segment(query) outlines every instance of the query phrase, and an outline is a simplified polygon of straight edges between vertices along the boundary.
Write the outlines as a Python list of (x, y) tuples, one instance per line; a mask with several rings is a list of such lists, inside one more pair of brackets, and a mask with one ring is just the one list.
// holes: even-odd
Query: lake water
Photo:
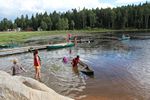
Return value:
[[(43, 50), (39, 52), (42, 62), (42, 80), (45, 84), (59, 93), (76, 99), (83, 100), (150, 100), (150, 40), (133, 40), (115, 41), (117, 40), (109, 41), (101, 41), (97, 38), (94, 42), (88, 43), (80, 43), (77, 47), (61, 49), (52, 51)], [(26, 73), (22, 73), (21, 75), (29, 77), (34, 77), (33, 57), (33, 53), (28, 53), (24, 54), (3, 57), (0, 58), (0, 69), (8, 72), (9, 73), (11, 72), (10, 68), (12, 64), (12, 60), (16, 57), (19, 61), (19, 63), (23, 65), (28, 72)], [(89, 77), (81, 73), (78, 75), (73, 72), (71, 66), (70, 61), (67, 65), (62, 63), (62, 58), (67, 56), (70, 60), (77, 55), (80, 55), (82, 61), (89, 65), (94, 71), (94, 77)]]

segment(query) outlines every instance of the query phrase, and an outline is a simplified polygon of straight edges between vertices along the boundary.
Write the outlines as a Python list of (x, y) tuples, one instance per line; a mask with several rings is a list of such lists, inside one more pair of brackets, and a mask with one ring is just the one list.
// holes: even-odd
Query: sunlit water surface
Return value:
[[(42, 76), (42, 80), (45, 84), (59, 93), (76, 99), (87, 100), (145, 100), (150, 100), (150, 40), (137, 40), (117, 41), (113, 41), (101, 43), (97, 42), (100, 40), (96, 40), (96, 42), (92, 43), (88, 43), (80, 44), (76, 47), (62, 49), (51, 51), (44, 50), (39, 52), (42, 62), (42, 70), (41, 68)], [(34, 78), (33, 55), (32, 53), (27, 53), (18, 55), (3, 57), (0, 58), (0, 69), (11, 73), (12, 60), (16, 57), (21, 65), (29, 72), (20, 74), (21, 75)], [(62, 63), (62, 58), (67, 56), (70, 60), (77, 55), (80, 55), (82, 61), (86, 62), (94, 71), (94, 77), (89, 77), (81, 73), (78, 75), (73, 72), (71, 66), (70, 61), (67, 65)], [(71, 54), (70, 52), (71, 49)]]

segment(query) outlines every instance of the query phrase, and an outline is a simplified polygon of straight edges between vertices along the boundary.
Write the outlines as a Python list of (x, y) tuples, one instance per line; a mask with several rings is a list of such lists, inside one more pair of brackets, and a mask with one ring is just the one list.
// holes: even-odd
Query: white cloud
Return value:
[(142, 2), (146, 2), (148, 0), (116, 0), (116, 3), (125, 3), (123, 4), (132, 3), (137, 3)]
[(110, 4), (104, 3), (102, 3), (98, 0), (0, 0), (0, 15), (6, 17), (4, 16), (9, 17), (7, 16), (11, 17), (15, 16), (16, 17), (21, 15), (22, 14), (34, 14), (38, 12), (38, 13), (41, 12), (46, 12), (44, 11), (51, 12), (55, 10), (58, 11), (64, 11), (69, 10), (73, 8), (78, 8), (76, 9), (80, 8), (80, 9), (84, 8), (84, 7), (89, 9), (91, 8), (95, 8), (100, 7), (98, 8), (114, 7)]

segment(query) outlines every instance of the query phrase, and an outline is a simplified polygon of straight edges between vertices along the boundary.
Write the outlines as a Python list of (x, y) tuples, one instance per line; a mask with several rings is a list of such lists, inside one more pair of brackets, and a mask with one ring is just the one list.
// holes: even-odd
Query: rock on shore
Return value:
[(29, 78), (21, 76), (12, 76), (7, 73), (3, 71), (0, 71), (0, 100), (73, 100), (73, 99), (63, 96), (57, 93), (56, 92), (45, 85), (31, 78)]

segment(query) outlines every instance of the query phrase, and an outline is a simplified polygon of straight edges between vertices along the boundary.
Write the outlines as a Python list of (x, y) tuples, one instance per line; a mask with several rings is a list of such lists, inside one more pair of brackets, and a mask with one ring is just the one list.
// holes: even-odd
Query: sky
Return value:
[(146, 1), (150, 2), (150, 0), (0, 0), (0, 20), (3, 20), (1, 19), (6, 18), (12, 20), (16, 19), (16, 18), (21, 16), (22, 14), (25, 15), (31, 16), (32, 14), (39, 13), (44, 13), (45, 11), (49, 13), (54, 12), (52, 11), (63, 12), (76, 8), (77, 9), (81, 9), (85, 7), (85, 8), (90, 9), (99, 7), (100, 8), (104, 8), (111, 7), (111, 8), (120, 6), (124, 5), (133, 4), (145, 3)]

